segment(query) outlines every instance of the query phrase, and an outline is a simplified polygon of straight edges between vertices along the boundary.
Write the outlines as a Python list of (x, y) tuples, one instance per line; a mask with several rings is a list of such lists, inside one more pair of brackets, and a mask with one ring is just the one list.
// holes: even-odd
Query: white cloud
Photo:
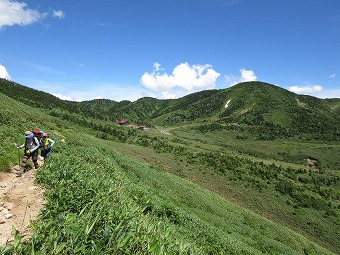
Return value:
[(0, 0), (0, 28), (1, 28), (5, 26), (20, 25), (22, 26), (30, 24), (40, 20), (43, 16), (44, 15), (35, 10), (31, 9), (28, 8), (26, 3), (22, 2), (21, 3), (16, 1), (10, 0)]
[(42, 13), (37, 10), (32, 9), (28, 7), (28, 5), (24, 2), (19, 2), (15, 0), (0, 0), (0, 28), (7, 26), (19, 25), (22, 26), (28, 25), (37, 22), (42, 19), (50, 15), (57, 18), (61, 19), (65, 17), (65, 13), (59, 9), (58, 11), (54, 10), (52, 14), (47, 12), (46, 13)]
[(300, 87), (298, 86), (293, 86), (289, 87), (289, 90), (292, 92), (302, 94), (315, 94), (321, 92), (323, 89), (323, 87), (319, 85), (313, 85), (311, 86)]
[[(104, 99), (104, 97), (100, 96), (93, 96), (97, 91), (101, 91), (102, 89), (100, 88), (98, 88), (94, 90), (80, 91), (73, 91), (65, 92), (65, 94), (57, 93), (55, 93), (51, 94), (63, 100), (80, 102), (83, 101), (98, 99)], [(114, 99), (109, 97), (113, 94), (109, 93), (107, 99), (109, 99), (116, 100)]]
[(195, 90), (213, 89), (216, 85), (215, 83), (220, 74), (214, 70), (213, 70), (211, 65), (193, 65), (191, 66), (187, 63), (182, 63), (176, 66), (173, 71), (170, 75), (168, 74), (162, 69), (160, 64), (156, 62), (154, 65), (154, 71), (150, 73), (145, 72), (141, 78), (140, 83), (146, 88), (160, 93), (161, 97), (168, 96), (172, 98), (176, 96), (174, 90), (184, 90), (188, 92), (191, 92)]
[(248, 70), (242, 69), (240, 70), (241, 74), (241, 82), (256, 81), (257, 79), (253, 70)]
[[(60, 98), (60, 99), (69, 101), (73, 101), (73, 98), (72, 97), (63, 95), (59, 93), (55, 93), (57, 94), (51, 94), (54, 95), (56, 97)], [(74, 101), (76, 101), (75, 99)]]
[(54, 10), (53, 12), (53, 16), (58, 18), (61, 19), (65, 18), (65, 13), (63, 11), (59, 10), (58, 11)]
[(5, 79), (10, 80), (12, 79), (10, 75), (7, 71), (5, 67), (6, 66), (0, 65), (0, 78), (1, 78)]
[(330, 75), (329, 78), (331, 78), (331, 79), (336, 77), (336, 73), (334, 73)]
[(230, 86), (232, 86), (242, 82), (255, 81), (257, 80), (257, 76), (255, 76), (255, 72), (252, 70), (247, 70), (243, 68), (243, 69), (240, 70), (241, 76), (242, 77), (237, 77), (233, 75), (227, 76), (225, 76), (225, 82)]

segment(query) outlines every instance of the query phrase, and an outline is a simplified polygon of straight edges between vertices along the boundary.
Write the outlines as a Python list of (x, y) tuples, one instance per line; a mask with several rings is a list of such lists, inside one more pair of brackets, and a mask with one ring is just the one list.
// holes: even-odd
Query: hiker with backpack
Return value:
[(42, 136), (42, 145), (41, 156), (45, 159), (49, 156), (52, 150), (52, 148), (55, 143), (55, 141), (51, 139), (47, 133), (44, 133)]
[(40, 144), (37, 138), (32, 131), (25, 131), (24, 135), (25, 139), (25, 142), (21, 145), (16, 147), (19, 149), (24, 148), (24, 155), (22, 159), (20, 169), (18, 173), (16, 173), (20, 176), (21, 176), (25, 169), (27, 161), (31, 157), (34, 164), (35, 169), (39, 168), (38, 159), (38, 149), (40, 146)]

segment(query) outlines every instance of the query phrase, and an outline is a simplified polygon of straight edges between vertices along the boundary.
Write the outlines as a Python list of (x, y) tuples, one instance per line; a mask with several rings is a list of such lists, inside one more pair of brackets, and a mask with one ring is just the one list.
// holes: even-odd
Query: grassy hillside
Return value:
[[(201, 182), (199, 186), (192, 181), (186, 180), (186, 176), (195, 177), (211, 175), (217, 178), (204, 178), (210, 181), (230, 178), (219, 173), (216, 167), (205, 159), (210, 154), (193, 154), (185, 148), (180, 149), (186, 141), (182, 139), (145, 137), (132, 132), (133, 139), (127, 139), (125, 143), (118, 143), (108, 140), (97, 139), (98, 132), (61, 119), (50, 116), (38, 110), (0, 94), (1, 118), (1, 145), (0, 164), (2, 171), (17, 163), (17, 151), (15, 145), (22, 142), (22, 134), (24, 130), (37, 127), (49, 131), (57, 143), (52, 157), (38, 172), (37, 181), (46, 188), (47, 204), (38, 221), (32, 225), (36, 233), (30, 242), (3, 248), (4, 254), (25, 254), (33, 252), (40, 254), (73, 254), (77, 253), (90, 254), (174, 254), (260, 254), (264, 253), (277, 254), (331, 254), (331, 250), (337, 253), (338, 234), (336, 225), (332, 227), (338, 216), (329, 215), (321, 222), (317, 222), (317, 218), (312, 209), (297, 208), (296, 212), (304, 212), (308, 219), (313, 219), (310, 225), (317, 228), (322, 223), (327, 232), (314, 237), (312, 231), (307, 238), (275, 222), (275, 218), (269, 220), (230, 202), (212, 188), (206, 189), (201, 186), (208, 184)], [(247, 191), (246, 186), (248, 181), (244, 178), (244, 186), (240, 184), (243, 177), (242, 167), (251, 162), (239, 160), (241, 168), (230, 171), (236, 173), (229, 183), (236, 182), (229, 189), (240, 187), (237, 192)], [(264, 196), (262, 202), (266, 201), (264, 194), (278, 194), (269, 187), (262, 187), (265, 192), (253, 192), (250, 197)], [(143, 140), (146, 147), (128, 144)], [(239, 159), (232, 157), (228, 161), (236, 163)], [(258, 185), (262, 185), (261, 178), (256, 178)], [(168, 159), (174, 165), (166, 165)], [(216, 183), (216, 188), (223, 183)], [(327, 250), (316, 243), (321, 243)], [(270, 196), (270, 202), (275, 201)], [(148, 144), (148, 140), (155, 143)]]
[[(14, 83), (3, 81), (1, 90), (18, 101), (0, 93), (1, 117), (0, 168), (6, 171), (19, 160), (15, 144), (23, 143), (21, 135), (24, 130), (38, 127), (51, 132), (58, 144), (50, 165), (46, 164), (38, 173), (38, 180), (51, 191), (50, 204), (54, 204), (35, 227), (41, 235), (33, 241), (34, 245), (48, 254), (57, 249), (71, 255), (78, 249), (100, 254), (107, 250), (116, 253), (146, 254), (149, 249), (165, 254), (175, 251), (180, 253), (205, 254), (327, 254), (328, 250), (339, 254), (338, 244), (340, 240), (339, 222), (340, 194), (340, 163), (337, 156), (340, 152), (340, 146), (335, 136), (338, 126), (332, 122), (338, 118), (337, 111), (339, 100), (333, 99), (321, 100), (310, 97), (301, 97), (274, 86), (261, 83), (250, 86), (238, 85), (232, 90), (210, 91), (199, 92), (177, 100), (161, 100), (145, 98), (133, 102), (125, 101), (119, 103), (108, 100), (97, 100), (79, 103), (63, 101), (52, 96), (15, 84), (13, 90), (21, 97), (15, 97), (11, 87)], [(272, 120), (271, 110), (284, 113), (284, 118), (290, 119), (296, 113), (294, 104), (309, 110), (314, 109), (335, 131), (309, 131), (305, 133), (282, 134), (290, 129)], [(127, 128), (117, 127), (110, 117), (109, 112), (127, 117), (132, 116), (150, 121), (154, 127), (147, 132)], [(95, 201), (103, 201), (103, 214), (113, 215), (107, 205), (117, 205), (118, 215), (112, 216), (115, 221), (97, 214)], [(27, 97), (46, 96), (50, 101), (49, 107), (39, 108)], [(265, 107), (263, 96), (273, 95), (267, 101), (278, 100), (274, 105), (279, 105), (282, 100), (287, 107)], [(118, 194), (118, 202), (106, 194), (118, 184), (119, 188), (112, 193)], [(306, 167), (306, 158), (317, 159), (317, 167)], [(250, 97), (236, 106), (232, 104), (238, 98), (246, 97), (248, 91)], [(155, 232), (155, 239), (144, 239), (145, 231)], [(84, 224), (94, 219), (91, 229)], [(230, 106), (235, 108), (230, 115), (226, 114)], [(23, 245), (20, 250), (31, 249), (30, 245)], [(122, 214), (131, 219), (123, 223)], [(256, 111), (249, 110), (251, 100)], [(257, 105), (262, 105), (267, 111), (260, 111)], [(90, 240), (89, 233), (96, 233), (95, 238)], [(166, 128), (170, 135), (159, 132)], [(126, 225), (117, 227), (116, 221)], [(201, 112), (202, 105), (207, 105), (206, 109)], [(137, 228), (141, 224), (148, 230)], [(125, 232), (123, 236), (118, 235), (118, 231)], [(78, 232), (71, 226), (79, 226)], [(175, 119), (171, 124), (165, 120)], [(82, 180), (89, 180), (89, 186)], [(44, 248), (45, 239), (49, 244)]]

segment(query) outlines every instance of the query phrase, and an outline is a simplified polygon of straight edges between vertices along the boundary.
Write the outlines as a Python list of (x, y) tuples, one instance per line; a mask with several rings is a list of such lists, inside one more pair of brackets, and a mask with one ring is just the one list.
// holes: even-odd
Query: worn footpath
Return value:
[(44, 205), (43, 191), (35, 182), (35, 176), (36, 170), (34, 169), (24, 173), (19, 177), (16, 176), (14, 168), (11, 172), (0, 172), (0, 246), (2, 246), (13, 242), (14, 236), (13, 231), (13, 227), (18, 230), (23, 237), (23, 240), (28, 239), (32, 233), (32, 229), (30, 227), (30, 221), (36, 219)]

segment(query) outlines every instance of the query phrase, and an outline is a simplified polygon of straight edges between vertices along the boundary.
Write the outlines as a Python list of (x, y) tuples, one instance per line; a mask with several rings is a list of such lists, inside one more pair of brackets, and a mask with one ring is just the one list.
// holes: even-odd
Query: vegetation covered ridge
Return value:
[[(18, 102), (0, 93), (1, 98), (1, 132), (5, 138), (1, 143), (2, 152), (0, 163), (1, 169), (9, 169), (17, 160), (14, 144), (22, 142), (19, 134), (33, 126), (52, 131), (59, 146), (50, 162), (51, 169), (47, 163), (38, 173), (38, 179), (51, 193), (50, 203), (57, 203), (50, 209), (46, 209), (51, 218), (42, 220), (55, 231), (60, 231), (53, 225), (62, 223), (62, 234), (56, 234), (49, 242), (48, 248), (39, 247), (52, 232), (46, 232), (48, 227), (42, 227), (42, 236), (32, 241), (37, 250), (48, 254), (54, 242), (53, 250), (70, 254), (76, 250), (103, 254), (107, 249), (116, 253), (131, 252), (169, 254), (175, 253), (208, 254), (259, 254), (263, 253), (280, 254), (327, 254), (338, 253), (339, 231), (339, 176), (335, 170), (337, 159), (325, 156), (340, 151), (335, 140), (319, 140), (315, 134), (308, 133), (304, 136), (276, 137), (272, 139), (263, 139), (245, 121), (234, 125), (219, 118), (217, 113), (212, 117), (168, 126), (170, 135), (160, 134), (156, 128), (162, 129), (158, 122), (153, 119), (158, 125), (146, 132), (117, 126), (115, 122), (89, 116), (85, 118), (81, 112), (69, 111), (67, 107), (45, 110)], [(95, 219), (94, 200), (102, 202), (100, 196), (119, 185), (119, 209), (132, 197), (131, 211), (136, 208), (137, 214), (127, 218), (152, 217), (146, 222), (156, 222), (162, 226), (159, 235), (166, 234), (158, 240), (131, 241), (139, 238), (133, 225), (127, 232), (125, 245), (111, 242), (108, 246), (107, 240), (83, 238), (82, 233), (103, 233), (103, 225), (97, 223), (107, 221), (101, 216), (88, 227), (73, 221), (73, 217), (79, 218), (89, 210), (89, 218)], [(77, 198), (84, 192), (84, 197), (78, 209), (75, 200), (70, 200), (71, 205), (64, 201), (64, 188), (73, 186), (66, 198)], [(312, 167), (304, 166), (301, 160), (317, 152), (319, 164)], [(300, 145), (309, 147), (309, 152), (305, 155), (293, 152)], [(293, 168), (278, 164), (278, 158), (284, 161), (289, 160)], [(115, 223), (109, 221), (107, 229), (113, 235), (118, 234), (110, 226)], [(71, 225), (79, 226), (84, 231), (72, 232)], [(21, 250), (33, 249), (30, 245), (22, 244)], [(277, 229), (278, 233), (271, 237), (271, 229)], [(290, 228), (289, 233), (284, 232), (282, 225)], [(103, 190), (90, 186), (99, 183)], [(266, 155), (260, 147), (270, 148)], [(269, 221), (249, 211), (250, 210), (266, 217)], [(286, 240), (289, 235), (299, 241)], [(109, 177), (106, 185), (103, 181), (105, 175)], [(89, 180), (89, 187), (84, 185), (84, 180)], [(335, 102), (331, 101), (330, 108), (334, 109)], [(249, 210), (233, 205), (228, 200)], [(264, 221), (273, 224), (266, 227)], [(67, 237), (74, 241), (68, 244)], [(59, 204), (64, 212), (58, 211)], [(35, 229), (40, 228), (39, 220)], [(76, 246), (69, 247), (79, 240)], [(52, 191), (55, 185), (58, 191)], [(316, 145), (321, 141), (323, 146)], [(122, 102), (127, 105), (132, 102)], [(325, 154), (320, 153), (325, 148)], [(5, 152), (13, 150), (12, 154)]]
[(163, 100), (147, 97), (139, 99), (134, 102), (126, 101), (117, 102), (105, 99), (80, 102), (65, 101), (44, 92), (34, 90), (13, 82), (0, 79), (0, 92), (32, 106), (50, 109), (51, 111), (60, 110), (65, 110), (70, 113), (78, 114), (82, 116), (97, 119), (117, 122), (122, 119), (128, 119), (138, 125), (160, 126), (172, 126), (195, 122), (226, 123), (233, 123), (246, 125), (252, 128), (263, 128), (269, 135), (261, 139), (274, 139), (276, 134), (283, 136), (309, 135), (314, 139), (339, 141), (340, 133), (340, 99), (321, 99), (310, 96), (298, 95), (276, 86), (262, 82), (245, 82), (226, 89), (216, 90), (207, 90), (191, 94), (178, 99), (168, 100)]
[[(17, 232), (15, 245), (0, 248), (3, 254), (106, 254), (110, 253), (121, 254), (257, 254), (265, 253), (280, 254), (300, 254), (304, 252), (330, 254), (332, 253), (294, 232), (228, 202), (217, 195), (181, 178), (149, 166), (117, 152), (116, 147), (112, 142), (95, 138), (88, 129), (41, 113), (32, 108), (28, 111), (36, 115), (36, 120), (28, 124), (52, 130), (58, 145), (52, 157), (38, 171), (37, 182), (45, 188), (47, 203), (38, 220), (31, 225), (35, 233), (29, 242), (23, 242)], [(8, 114), (7, 121), (27, 117), (22, 111), (26, 106), (1, 95), (2, 101), (8, 105), (1, 105)], [(12, 145), (22, 127), (13, 126), (7, 136)]]

